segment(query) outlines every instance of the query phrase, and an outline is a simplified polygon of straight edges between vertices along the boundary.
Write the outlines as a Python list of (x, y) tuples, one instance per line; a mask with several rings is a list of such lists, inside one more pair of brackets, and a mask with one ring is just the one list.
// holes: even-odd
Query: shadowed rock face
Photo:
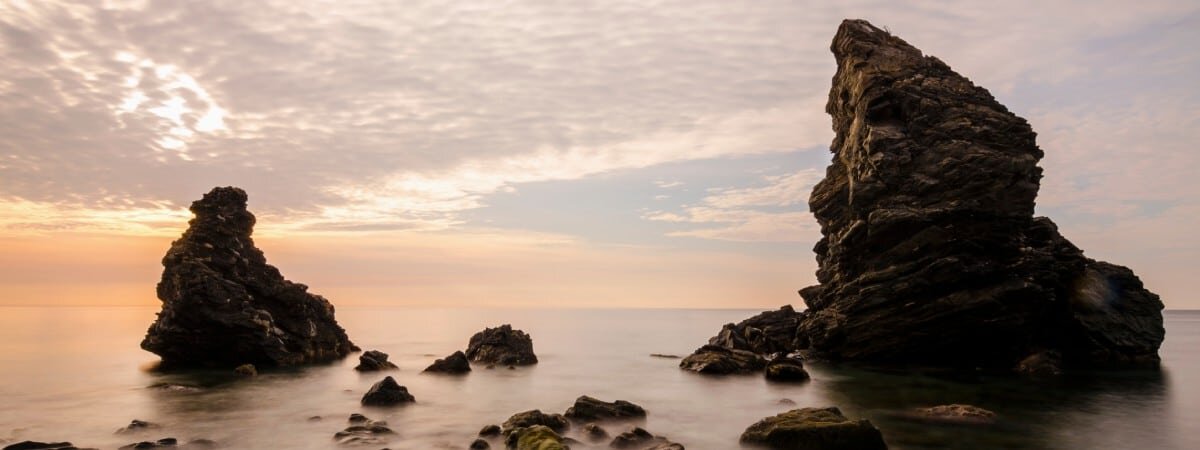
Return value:
[(814, 187), (809, 203), (824, 235), (816, 246), (819, 284), (800, 291), (809, 308), (798, 326), (797, 345), (813, 355), (832, 359), (1015, 367), (1024, 357), (1046, 351), (1058, 351), (1064, 364), (1078, 366), (1154, 366), (1163, 336), (1161, 303), (1129, 269), (1089, 259), (1060, 234), (1052, 221), (1032, 214), (1042, 172), (1037, 165), (1043, 154), (1028, 123), (999, 104), (988, 92), (951, 70), (946, 64), (863, 20), (846, 20), (831, 44), (838, 66), (827, 106), (836, 135), (831, 147), (834, 157), (824, 179)]
[(334, 319), (334, 306), (321, 296), (307, 292), (307, 286), (286, 280), (275, 267), (268, 264), (251, 239), (255, 218), (246, 208), (247, 196), (242, 189), (219, 186), (191, 205), (194, 216), (182, 237), (174, 242), (163, 259), (164, 270), (156, 291), (163, 307), (141, 344), (141, 348), (160, 355), (165, 366), (235, 366), (246, 363), (262, 366), (285, 366), (338, 359), (357, 349)]

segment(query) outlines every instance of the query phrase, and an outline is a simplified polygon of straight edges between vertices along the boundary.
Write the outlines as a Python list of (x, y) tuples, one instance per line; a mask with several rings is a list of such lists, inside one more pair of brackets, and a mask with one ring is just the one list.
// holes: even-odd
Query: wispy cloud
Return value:
[(699, 205), (685, 205), (677, 212), (652, 211), (642, 215), (646, 220), (684, 224), (699, 225), (702, 227), (670, 232), (669, 236), (702, 238), (735, 241), (800, 242), (814, 242), (816, 228), (810, 213), (797, 211), (796, 205), (805, 204), (812, 187), (822, 176), (817, 170), (809, 169), (786, 175), (773, 175), (762, 177), (763, 185), (751, 187), (719, 188), (710, 189)]

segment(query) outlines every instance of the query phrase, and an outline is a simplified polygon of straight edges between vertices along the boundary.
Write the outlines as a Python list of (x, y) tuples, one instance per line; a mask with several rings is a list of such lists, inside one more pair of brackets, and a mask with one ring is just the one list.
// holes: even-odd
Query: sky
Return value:
[(161, 258), (191, 216), (185, 207), (214, 186), (242, 186), (259, 221), (254, 238), (271, 263), (340, 306), (771, 308), (801, 302), (795, 291), (815, 282), (812, 247), (820, 233), (807, 208), (808, 194), (830, 160), (831, 123), (823, 108), (835, 66), (828, 44), (842, 18), (865, 18), (946, 62), (1031, 123), (1046, 154), (1037, 214), (1049, 216), (1090, 257), (1129, 266), (1173, 309), (1200, 308), (1192, 283), (1200, 258), (1200, 150), (1200, 3), (1187, 1), (986, 2), (612, 1), (34, 1), (0, 1), (0, 305), (154, 305)]

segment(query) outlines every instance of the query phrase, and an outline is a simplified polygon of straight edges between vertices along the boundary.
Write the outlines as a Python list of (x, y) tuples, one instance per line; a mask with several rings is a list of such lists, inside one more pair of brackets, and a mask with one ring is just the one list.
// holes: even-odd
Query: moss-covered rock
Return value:
[(752, 444), (764, 446), (771, 449), (788, 450), (887, 450), (886, 445), (879, 430), (866, 420), (852, 420), (845, 417), (837, 407), (801, 408), (763, 419), (747, 428), (739, 440), (744, 444)]
[(528, 427), (522, 427), (513, 429), (506, 439), (506, 447), (511, 450), (569, 450), (562, 437), (551, 428), (543, 425), (536, 425)]

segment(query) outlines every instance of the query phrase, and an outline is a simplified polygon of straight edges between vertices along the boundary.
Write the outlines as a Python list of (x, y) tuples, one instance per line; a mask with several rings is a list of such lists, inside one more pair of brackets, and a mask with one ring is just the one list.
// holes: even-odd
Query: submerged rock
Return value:
[(398, 369), (396, 365), (388, 361), (389, 355), (380, 351), (374, 350), (370, 350), (363, 353), (359, 356), (359, 363), (354, 369), (361, 372), (380, 371)]
[(743, 350), (765, 355), (788, 352), (795, 348), (794, 342), (795, 332), (802, 314), (796, 312), (791, 305), (786, 305), (777, 310), (764, 312), (735, 324), (726, 324), (718, 334), (709, 340), (709, 344), (732, 349)]
[(3, 447), (3, 450), (96, 450), (94, 449), (81, 449), (74, 446), (69, 442), (63, 442), (51, 443), (32, 441), (23, 441)]
[(578, 398), (573, 405), (566, 410), (564, 416), (569, 419), (581, 422), (643, 418), (646, 417), (646, 412), (642, 407), (627, 401), (619, 400), (609, 403), (586, 395)]
[(487, 328), (471, 337), (465, 355), (470, 361), (492, 364), (511, 365), (527, 365), (536, 364), (538, 360), (533, 350), (532, 338), (521, 330), (514, 330), (510, 325), (506, 324), (495, 328)]
[(486, 425), (479, 431), (478, 435), (484, 437), (493, 437), (501, 435), (502, 430), (500, 426), (492, 424), (493, 425)]
[(122, 434), (130, 434), (142, 432), (153, 429), (161, 428), (160, 425), (150, 422), (134, 419), (130, 424), (115, 431), (115, 434), (121, 435)]
[(141, 344), (141, 348), (161, 356), (164, 366), (193, 366), (232, 367), (247, 363), (263, 366), (286, 366), (339, 359), (357, 350), (334, 318), (334, 306), (324, 298), (307, 292), (307, 286), (286, 280), (274, 266), (270, 266), (251, 238), (255, 217), (246, 208), (247, 194), (239, 188), (219, 186), (192, 204), (190, 209), (195, 215), (182, 237), (174, 242), (162, 260), (164, 270), (156, 291), (163, 307)]
[(654, 435), (641, 427), (634, 427), (616, 436), (609, 444), (609, 448), (647, 450), (653, 449), (662, 450), (683, 450), (683, 446), (670, 441), (664, 437)]
[(349, 419), (350, 426), (343, 430), (335, 433), (334, 439), (339, 445), (350, 446), (381, 445), (387, 443), (394, 432), (385, 421), (377, 421), (371, 420), (360, 414), (353, 414)]
[(564, 438), (551, 428), (543, 425), (535, 425), (527, 427), (520, 427), (512, 430), (505, 439), (506, 447), (511, 450), (568, 450), (569, 448), (564, 442)]
[(584, 426), (582, 430), (585, 437), (592, 442), (600, 442), (609, 439), (609, 433), (597, 424), (593, 423), (589, 423)]
[(1086, 258), (1047, 218), (1033, 216), (1042, 170), (1037, 163), (1043, 156), (1030, 125), (941, 61), (922, 52), (901, 39), (860, 19), (843, 21), (831, 45), (838, 66), (827, 105), (836, 135), (830, 149), (835, 155), (824, 179), (815, 186), (808, 202), (824, 236), (816, 245), (818, 285), (800, 291), (808, 308), (798, 325), (797, 344), (815, 356), (838, 360), (1013, 368), (1025, 357), (1046, 350), (1058, 351), (1067, 366), (1158, 366), (1157, 350), (1163, 339), (1162, 303), (1129, 269)]
[(234, 373), (243, 376), (247, 376), (251, 377), (259, 375), (257, 369), (253, 364), (244, 364), (238, 366), (234, 369)]
[(503, 435), (508, 435), (518, 428), (527, 427), (538, 425), (546, 426), (555, 432), (560, 433), (568, 429), (570, 425), (566, 418), (560, 414), (546, 414), (538, 410), (531, 410), (515, 414), (503, 423), (501, 427)]
[(199, 450), (217, 448), (216, 442), (206, 439), (196, 439), (180, 445), (177, 439), (173, 438), (164, 438), (156, 441), (144, 441), (119, 447), (119, 450), (167, 449), (184, 450)]
[(866, 420), (849, 420), (835, 406), (826, 408), (801, 408), (763, 419), (747, 428), (740, 438), (740, 443), (763, 446), (771, 449), (788, 450), (887, 450), (886, 445), (879, 430)]
[(424, 372), (454, 374), (460, 374), (472, 371), (471, 370), (470, 364), (465, 354), (461, 351), (456, 352), (442, 359), (438, 359), (424, 370)]
[(748, 373), (762, 370), (766, 364), (766, 360), (760, 356), (749, 351), (732, 349), (714, 345), (705, 345), (689, 356), (680, 361), (680, 368), (704, 374), (721, 374)]
[(361, 400), (361, 404), (365, 406), (391, 406), (406, 403), (414, 402), (416, 398), (408, 392), (406, 387), (399, 385), (390, 375), (373, 385), (364, 395)]
[(916, 409), (910, 414), (904, 416), (908, 418), (932, 422), (955, 424), (982, 425), (993, 424), (996, 420), (996, 414), (992, 411), (971, 405), (959, 404), (950, 404)]
[(785, 356), (781, 356), (770, 361), (767, 365), (764, 371), (765, 378), (772, 381), (783, 382), (798, 382), (810, 380), (810, 376), (804, 368), (801, 360)]
[(490, 449), (490, 444), (486, 441), (482, 439), (476, 439), (470, 444), (469, 449), (474, 450), (486, 450)]

